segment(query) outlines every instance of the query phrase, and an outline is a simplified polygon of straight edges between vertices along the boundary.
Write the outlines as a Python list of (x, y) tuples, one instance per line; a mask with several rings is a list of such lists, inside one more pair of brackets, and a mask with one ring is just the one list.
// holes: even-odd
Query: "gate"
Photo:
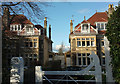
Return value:
[[(57, 84), (61, 81), (72, 81), (76, 83), (77, 84), (79, 84), (76, 82), (80, 81), (91, 82), (97, 82), (95, 83), (97, 84), (97, 83), (102, 84), (102, 75), (100, 63), (98, 56), (92, 52), (93, 53), (89, 56), (91, 60), (91, 62), (89, 66), (84, 69), (80, 71), (42, 71), (41, 66), (36, 66), (35, 69), (35, 77), (36, 75), (35, 80), (36, 84), (40, 83), (41, 84), (43, 83), (43, 80), (47, 80), (50, 84), (54, 84), (53, 81), (57, 81), (57, 83), (55, 84)], [(95, 76), (95, 80), (76, 80), (70, 76), (73, 75), (94, 75)], [(63, 75), (64, 76), (60, 79), (50, 79), (45, 76), (46, 75), (56, 75), (54, 76), (59, 75), (59, 76)], [(90, 68), (91, 70), (93, 66), (95, 69), (95, 71), (90, 71)], [(62, 78), (67, 77), (68, 79), (68, 76), (70, 80), (66, 79), (68, 80), (65, 80)]]

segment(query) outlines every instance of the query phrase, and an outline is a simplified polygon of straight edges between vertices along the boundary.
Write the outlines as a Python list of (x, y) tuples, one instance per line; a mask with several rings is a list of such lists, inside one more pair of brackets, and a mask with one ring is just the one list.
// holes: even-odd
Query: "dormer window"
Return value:
[(10, 25), (10, 30), (12, 31), (16, 31), (21, 30), (21, 25), (20, 24), (18, 25)]
[(82, 30), (88, 30), (88, 24), (84, 24), (82, 27)]
[(98, 22), (97, 21), (96, 26), (98, 29), (99, 30), (105, 30), (106, 28), (106, 24), (108, 23), (104, 22)]
[(90, 31), (90, 24), (81, 24), (81, 32), (84, 33), (89, 33)]

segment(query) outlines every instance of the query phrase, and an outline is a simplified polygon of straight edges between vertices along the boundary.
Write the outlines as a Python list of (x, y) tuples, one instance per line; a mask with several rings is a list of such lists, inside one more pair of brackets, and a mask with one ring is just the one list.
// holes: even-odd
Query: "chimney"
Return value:
[(9, 8), (7, 7), (4, 8), (3, 17), (3, 22), (2, 20), (3, 24), (5, 30), (9, 30), (10, 24), (9, 26), (10, 21), (9, 23), (10, 19), (10, 15)]
[(51, 39), (51, 25), (49, 25), (49, 39)]
[(113, 13), (114, 9), (113, 4), (111, 4), (113, 5), (109, 4), (108, 15), (109, 18), (112, 13)]
[(70, 21), (70, 33), (74, 32), (73, 31), (73, 24), (71, 19)]
[(44, 23), (45, 33), (45, 37), (47, 34), (47, 17), (45, 17)]

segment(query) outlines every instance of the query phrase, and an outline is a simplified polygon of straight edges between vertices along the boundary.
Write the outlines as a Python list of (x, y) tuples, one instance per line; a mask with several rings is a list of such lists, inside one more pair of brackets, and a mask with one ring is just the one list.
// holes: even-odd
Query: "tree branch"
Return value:
[(20, 4), (22, 2), (17, 2), (16, 4), (12, 4), (8, 5), (6, 4), (0, 5), (1, 6), (14, 6)]

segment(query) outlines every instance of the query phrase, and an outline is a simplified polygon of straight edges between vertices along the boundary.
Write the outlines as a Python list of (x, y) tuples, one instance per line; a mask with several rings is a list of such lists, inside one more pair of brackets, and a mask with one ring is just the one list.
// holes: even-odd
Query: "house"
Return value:
[(4, 35), (9, 39), (3, 38), (6, 43), (5, 43), (3, 48), (5, 51), (4, 56), (6, 57), (8, 65), (9, 63), (10, 65), (10, 59), (13, 57), (19, 57), (17, 56), (23, 57), (24, 61), (24, 65), (26, 66), (35, 65), (40, 65), (45, 66), (48, 61), (49, 61), (49, 57), (53, 57), (52, 46), (53, 41), (51, 39), (51, 25), (49, 25), (49, 37), (47, 37), (47, 18), (45, 17), (44, 23), (44, 27), (43, 27), (40, 25), (35, 25), (23, 15), (22, 14), (18, 15), (10, 15), (9, 9), (7, 8), (4, 9), (4, 15), (3, 13), (2, 20), (3, 24), (2, 25), (2, 30), (4, 31)]
[(95, 51), (93, 52), (99, 56), (101, 65), (104, 66), (105, 64), (105, 60), (104, 43), (104, 36), (106, 32), (106, 25), (108, 21), (108, 17), (110, 17), (110, 16), (114, 10), (113, 4), (109, 4), (109, 8), (108, 11), (104, 12), (97, 12), (93, 15), (87, 20), (86, 20), (84, 15), (84, 20), (80, 23), (74, 27), (74, 31), (73, 28), (73, 23), (71, 19), (70, 24), (70, 32), (69, 37), (70, 49), (71, 61), (71, 65), (75, 65), (79, 66), (84, 67), (90, 64), (91, 58), (90, 60), (89, 56), (91, 53), (91, 51)]

